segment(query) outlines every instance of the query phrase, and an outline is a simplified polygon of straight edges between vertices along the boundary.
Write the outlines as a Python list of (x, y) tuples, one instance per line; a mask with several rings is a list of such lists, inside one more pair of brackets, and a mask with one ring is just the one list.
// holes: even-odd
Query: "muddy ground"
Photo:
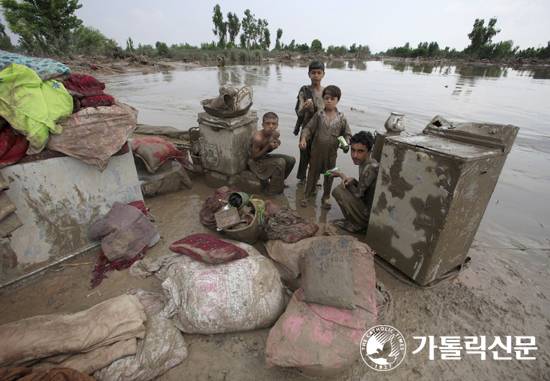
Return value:
[[(499, 379), (538, 380), (550, 379), (550, 303), (550, 270), (546, 267), (529, 267), (521, 265), (501, 249), (484, 247), (483, 243), (475, 241), (470, 253), (472, 265), (453, 282), (446, 282), (434, 289), (422, 290), (404, 284), (376, 264), (377, 276), (393, 294), (395, 316), (391, 324), (406, 336), (407, 356), (399, 367), (389, 372), (377, 372), (367, 367), (360, 359), (348, 370), (336, 377), (326, 380), (399, 380), (403, 379), (454, 380), (474, 379), (485, 380)], [(13, 292), (0, 296), (0, 325), (35, 315), (80, 311), (132, 289), (162, 292), (161, 282), (153, 276), (144, 280), (130, 277), (127, 270), (110, 273), (100, 286), (93, 290), (89, 289), (90, 272), (98, 252), (91, 252), (71, 261), (80, 266), (59, 266), (47, 272), (43, 277)], [(295, 371), (276, 368), (264, 369), (265, 346), (269, 329), (216, 335), (183, 335), (189, 347), (189, 356), (183, 363), (158, 378), (158, 380), (290, 380), (313, 379)], [(156, 246), (147, 252), (147, 257), (163, 256), (172, 242), (190, 234), (205, 232), (212, 233), (200, 224), (198, 215), (203, 202), (214, 191), (204, 186), (200, 178), (195, 180), (195, 188), (144, 200), (155, 218), (162, 238)], [(413, 356), (419, 342), (412, 337), (434, 335), (437, 341), (442, 336), (487, 336), (488, 345), (492, 344), (494, 336), (535, 336), (538, 349), (534, 353), (535, 361), (516, 361), (514, 352), (510, 361), (493, 360), (491, 352), (487, 351), (487, 360), (481, 361), (479, 355), (463, 353), (459, 361), (441, 360), (439, 350), (435, 351), (435, 360), (429, 361), (427, 348)], [(273, 201), (288, 205), (297, 189), (287, 188), (284, 196), (276, 196)], [(262, 243), (256, 243), (256, 248), (265, 253)], [(300, 213), (308, 215), (307, 209), (299, 209)]]

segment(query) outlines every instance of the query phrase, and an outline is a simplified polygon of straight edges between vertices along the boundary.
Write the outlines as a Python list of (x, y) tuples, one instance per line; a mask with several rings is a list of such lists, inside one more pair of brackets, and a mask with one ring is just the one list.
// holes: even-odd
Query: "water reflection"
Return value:
[(170, 71), (163, 71), (162, 73), (163, 77), (163, 81), (166, 82), (171, 83), (174, 79), (173, 73)]
[(383, 61), (383, 65), (391, 67), (393, 70), (401, 72), (410, 71), (416, 74), (431, 74), (435, 72), (441, 75), (452, 75), (455, 67), (455, 73), (462, 77), (477, 78), (493, 78), (508, 77), (511, 71), (515, 72), (520, 76), (527, 76), (536, 79), (550, 79), (550, 69), (546, 68), (532, 68), (526, 69), (519, 67), (510, 67), (495, 65), (485, 65), (481, 64), (465, 65), (456, 65), (432, 63), (420, 63), (404, 61)]

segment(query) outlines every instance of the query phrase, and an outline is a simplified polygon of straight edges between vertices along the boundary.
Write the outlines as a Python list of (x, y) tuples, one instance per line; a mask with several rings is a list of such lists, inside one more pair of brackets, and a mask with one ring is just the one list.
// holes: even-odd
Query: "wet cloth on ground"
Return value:
[(312, 152), (310, 160), (310, 166), (306, 188), (304, 195), (308, 197), (312, 196), (320, 175), (336, 166), (337, 152), (339, 145), (338, 137), (343, 136), (349, 145), (351, 138), (351, 132), (345, 115), (337, 110), (329, 125), (324, 109), (315, 114), (306, 127), (302, 128), (301, 139), (303, 138), (307, 141), (312, 140), (311, 146)]
[(125, 205), (117, 201), (113, 205), (108, 214), (91, 228), (89, 235), (90, 240), (96, 240), (101, 238), (101, 248), (106, 257), (111, 261), (118, 261), (135, 257), (151, 240), (157, 233), (157, 229), (140, 210), (135, 207), (129, 205)]
[(333, 190), (332, 194), (340, 207), (347, 221), (351, 222), (350, 229), (358, 231), (367, 229), (373, 200), (376, 181), (379, 169), (379, 165), (377, 161), (369, 157), (366, 161), (359, 166), (359, 177), (357, 186), (344, 188), (341, 184)]
[(73, 369), (64, 367), (58, 367), (40, 371), (36, 371), (30, 367), (17, 367), (15, 368), (4, 368), (0, 369), (0, 381), (94, 381), (93, 378), (83, 373)]
[[(100, 285), (103, 280), (107, 278), (106, 272), (107, 273), (114, 270), (118, 271), (126, 269), (132, 266), (134, 263), (143, 258), (148, 246), (144, 246), (139, 253), (138, 253), (133, 257), (129, 259), (123, 259), (119, 261), (114, 261), (112, 262), (104, 255), (103, 250), (100, 254), (92, 272), (92, 278), (90, 282), (90, 288), (94, 288)], [(132, 206), (138, 209), (147, 217), (147, 210), (143, 201), (136, 201), (127, 205)]]
[(43, 82), (34, 71), (25, 66), (13, 64), (0, 72), (0, 115), (5, 118), (13, 128), (25, 135), (30, 144), (27, 154), (37, 153), (43, 150), (49, 138), (50, 133), (57, 134), (61, 133), (62, 127), (56, 123), (60, 118), (71, 115), (73, 108), (73, 103), (72, 99), (61, 82), (53, 79)]
[(32, 317), (0, 326), (0, 366), (10, 366), (29, 365), (47, 357), (63, 354), (72, 354), (89, 352), (96, 349), (134, 338), (144, 338), (145, 332), (145, 327), (143, 323), (147, 320), (143, 307), (138, 296), (130, 295), (123, 295), (99, 304), (87, 310), (72, 314), (57, 314)]
[(42, 81), (46, 81), (52, 79), (63, 80), (71, 76), (71, 71), (69, 67), (61, 63), (51, 59), (45, 58), (30, 57), (10, 52), (0, 51), (0, 70), (3, 70), (13, 63), (25, 66), (36, 72)]
[(280, 154), (266, 154), (264, 157), (256, 160), (249, 159), (248, 164), (251, 171), (261, 180), (271, 179), (266, 193), (282, 193), (284, 190), (284, 181), (290, 174), (295, 164), (295, 158), (291, 156)]

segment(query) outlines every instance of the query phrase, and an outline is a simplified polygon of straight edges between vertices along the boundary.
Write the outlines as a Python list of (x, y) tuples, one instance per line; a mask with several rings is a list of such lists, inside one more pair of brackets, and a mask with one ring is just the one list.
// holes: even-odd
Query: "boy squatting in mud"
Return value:
[(262, 125), (263, 129), (255, 133), (251, 138), (250, 151), (250, 158), (248, 162), (249, 168), (259, 179), (264, 180), (270, 179), (269, 185), (265, 192), (266, 197), (282, 193), (284, 189), (284, 181), (290, 174), (296, 162), (295, 158), (291, 156), (280, 154), (271, 154), (271, 152), (279, 147), (281, 143), (279, 139), (280, 134), (277, 130), (278, 126), (278, 115), (272, 112), (268, 112), (263, 116)]

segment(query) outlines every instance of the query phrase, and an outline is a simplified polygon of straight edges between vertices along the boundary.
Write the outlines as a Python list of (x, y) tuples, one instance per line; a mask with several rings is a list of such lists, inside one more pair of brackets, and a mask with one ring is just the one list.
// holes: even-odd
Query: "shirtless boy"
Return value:
[(295, 158), (287, 155), (279, 154), (272, 154), (271, 152), (279, 147), (281, 143), (279, 139), (280, 134), (277, 130), (278, 126), (278, 115), (272, 112), (268, 112), (263, 117), (262, 125), (263, 129), (255, 133), (251, 138), (250, 153), (248, 164), (251, 170), (256, 176), (262, 180), (270, 179), (269, 185), (264, 193), (267, 196), (283, 193), (284, 187), (284, 181), (290, 174), (295, 164)]

